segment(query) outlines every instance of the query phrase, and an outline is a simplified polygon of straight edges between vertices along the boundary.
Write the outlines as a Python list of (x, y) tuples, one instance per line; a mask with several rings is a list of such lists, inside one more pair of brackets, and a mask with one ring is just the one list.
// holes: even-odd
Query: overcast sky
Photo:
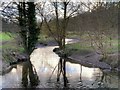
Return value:
[[(102, 1), (113, 2), (111, 1), (119, 2), (120, 0), (70, 0), (74, 2), (79, 1), (83, 1), (84, 2), (88, 1), (95, 2)], [(0, 0), (0, 2), (5, 2), (14, 1), (12, 2), (17, 1), (23, 1), (21, 0)], [(35, 0), (36, 1), (50, 1), (48, 0)], [(57, 1), (55, 0), (50, 0), (53, 1)], [(62, 0), (57, 0), (60, 1), (64, 1)], [(32, 0), (30, 0), (32, 1), (34, 1)]]

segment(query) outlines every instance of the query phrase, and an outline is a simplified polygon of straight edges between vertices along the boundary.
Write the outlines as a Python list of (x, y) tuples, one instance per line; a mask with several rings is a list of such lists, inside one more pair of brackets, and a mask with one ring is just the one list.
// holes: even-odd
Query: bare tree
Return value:
[[(97, 6), (95, 10), (93, 11), (92, 12), (89, 16), (93, 19), (92, 20), (90, 19), (88, 20), (92, 23), (91, 26), (90, 25), (89, 23), (89, 27), (91, 27), (92, 27), (92, 31), (89, 30), (88, 35), (91, 40), (91, 46), (97, 51), (102, 54), (104, 59), (107, 58), (108, 50), (109, 49), (113, 47), (112, 44), (112, 38), (118, 38), (114, 36), (117, 35), (117, 22), (118, 18), (117, 20), (118, 16), (117, 16), (118, 14), (117, 3), (112, 3), (108, 2), (110, 3), (97, 3)], [(93, 18), (94, 16), (94, 20)]]
[(81, 2), (81, 4), (82, 6), (88, 8), (85, 10), (87, 10), (86, 12), (84, 11), (78, 15), (73, 18), (70, 19), (68, 25), (67, 30), (69, 31), (73, 31), (73, 30), (80, 33), (80, 35), (87, 36), (87, 37), (83, 39), (85, 39), (87, 40), (87, 44), (91, 46), (95, 51), (103, 56), (103, 58), (107, 58), (108, 53), (112, 53), (110, 51), (114, 46), (114, 39), (118, 39), (118, 21), (118, 2), (105, 2), (107, 3), (101, 2), (94, 2), (96, 3), (91, 2), (88, 6), (88, 3)]
[(35, 14), (35, 7), (34, 2), (19, 2), (18, 8), (19, 14), (19, 25), (22, 27), (21, 30), (20, 34), (23, 40), (24, 45), (23, 43), (23, 45), (27, 55), (28, 55), (27, 62), (23, 64), (22, 78), (22, 82), (24, 86), (27, 86), (28, 82), (27, 76), (29, 75), (30, 82), (32, 86), (37, 85), (38, 85), (39, 79), (37, 75), (37, 73), (33, 67), (33, 66), (30, 60), (30, 56), (35, 47), (36, 41), (37, 43), (39, 33), (39, 29), (36, 27)]
[[(78, 4), (76, 4), (72, 2), (69, 1), (71, 0), (65, 0), (61, 2), (58, 2), (57, 0), (54, 2), (49, 2), (49, 5), (48, 3), (46, 7), (46, 3), (39, 4), (38, 5), (37, 9), (38, 9), (40, 16), (42, 16), (46, 25), (47, 28), (51, 34), (51, 35), (58, 44), (59, 48), (59, 50), (63, 51), (65, 54), (65, 45), (66, 31), (67, 25), (69, 21), (69, 18), (75, 15), (76, 15), (76, 14), (79, 9), (80, 5)], [(57, 80), (58, 82), (61, 74), (62, 73), (63, 73), (64, 81), (64, 86), (68, 85), (66, 84), (68, 81), (66, 75), (66, 58), (60, 57), (59, 63), (58, 65), (58, 69)], [(50, 21), (52, 21), (55, 20), (53, 25), (55, 26), (54, 29), (52, 27), (50, 23)], [(47, 10), (48, 10), (49, 10), (48, 12)], [(47, 12), (46, 14), (46, 10)], [(47, 7), (48, 6), (50, 7)], [(52, 17), (49, 17), (50, 16)]]

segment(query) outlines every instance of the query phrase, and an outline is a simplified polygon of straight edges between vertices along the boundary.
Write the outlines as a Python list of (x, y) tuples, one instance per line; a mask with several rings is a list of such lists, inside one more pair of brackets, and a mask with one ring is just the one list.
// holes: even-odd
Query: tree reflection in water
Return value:
[[(30, 79), (30, 84), (32, 87), (38, 85), (39, 83), (39, 79), (37, 75), (37, 73), (35, 69), (30, 60), (27, 60), (27, 61), (23, 63), (22, 72), (22, 83), (24, 87), (27, 87), (28, 85), (28, 79), (29, 81)], [(28, 78), (29, 75), (29, 79)]]
[[(114, 74), (109, 72), (107, 74), (106, 71), (103, 78), (102, 74), (103, 75), (101, 70), (97, 68), (91, 68), (83, 66), (82, 67), (82, 72), (81, 72), (80, 72), (81, 66), (80, 64), (76, 64), (68, 62), (66, 62), (66, 75), (69, 81), (69, 83), (67, 83), (67, 88), (78, 88), (80, 89), (89, 87), (90, 88), (98, 88), (98, 87), (102, 88), (103, 86), (107, 88), (118, 88), (118, 83), (119, 77), (118, 79), (118, 74)], [(63, 80), (61, 80), (58, 82), (56, 82), (57, 68), (59, 60), (59, 56), (54, 53), (52, 53), (52, 51), (53, 47), (47, 47), (43, 48), (40, 48), (35, 50), (30, 57), (31, 57), (30, 62), (35, 66), (36, 70), (41, 82), (39, 84), (37, 87), (38, 88), (64, 88), (64, 86), (63, 77), (59, 78)], [(28, 63), (30, 64), (28, 60), (22, 64), (24, 66), (18, 65), (17, 64), (17, 68), (16, 68), (7, 74), (2, 76), (2, 87), (5, 88), (21, 88), (21, 78), (25, 86), (28, 87), (29, 87), (28, 85), (32, 82), (28, 82), (30, 81), (29, 72), (29, 67)], [(35, 71), (33, 66), (31, 65), (33, 72)], [(81, 73), (81, 76), (82, 82), (80, 82), (80, 73)], [(99, 83), (101, 82), (101, 86), (98, 85), (100, 85)], [(50, 80), (48, 79), (51, 78)], [(60, 75), (62, 76), (64, 75)], [(53, 71), (55, 72), (52, 72)], [(34, 74), (33, 75), (34, 77)]]
[(82, 65), (80, 65), (80, 82), (82, 82)]
[(61, 58), (60, 56), (60, 59), (58, 63), (58, 67), (57, 78), (57, 82), (59, 82), (61, 73), (63, 74), (64, 86), (67, 87), (68, 80), (66, 74), (66, 59), (65, 58)]
[[(107, 87), (112, 88), (114, 87), (119, 88), (115, 86), (119, 86), (118, 83), (118, 79), (120, 78), (116, 77), (114, 77), (118, 75), (117, 73), (115, 72), (113, 72), (109, 70), (100, 70), (103, 72), (99, 72), (97, 75), (95, 80), (92, 84), (94, 87), (94, 85), (98, 87), (99, 88), (109, 88)], [(115, 83), (116, 83), (116, 84), (115, 85)], [(116, 74), (117, 74), (117, 75), (116, 75)]]

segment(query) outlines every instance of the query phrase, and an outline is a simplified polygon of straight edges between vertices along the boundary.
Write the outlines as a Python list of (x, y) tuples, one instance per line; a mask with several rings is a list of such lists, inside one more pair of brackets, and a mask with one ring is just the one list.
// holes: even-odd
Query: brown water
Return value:
[[(100, 69), (96, 68), (91, 68), (82, 66), (82, 73), (81, 70), (81, 66), (80, 64), (76, 64), (68, 62), (66, 64), (66, 68), (68, 80), (69, 80), (68, 87), (77, 88), (92, 88), (105, 87), (114, 88), (118, 88), (118, 75), (116, 74), (111, 73), (107, 73), (106, 72), (105, 77), (102, 82), (99, 80), (101, 80), (102, 72)], [(47, 47), (42, 47), (35, 50), (34, 51), (31, 56), (31, 61), (32, 63), (35, 67), (37, 72), (40, 79), (40, 82), (38, 86), (36, 87), (41, 88), (60, 88), (64, 86), (63, 83), (62, 75), (61, 74), (61, 78), (60, 82), (56, 82), (56, 78), (57, 68), (56, 69), (52, 76), (52, 72), (55, 67), (58, 63), (59, 57), (54, 53), (51, 51), (56, 47), (54, 46), (49, 46)], [(23, 87), (21, 85), (22, 67), (22, 63), (21, 65), (17, 65), (17, 69), (13, 68), (10, 73), (3, 75), (5, 76), (0, 76), (0, 83), (1, 81), (0, 87), (3, 88), (19, 88)], [(81, 76), (82, 82), (80, 82), (80, 74)], [(48, 79), (51, 77), (51, 80)], [(99, 85), (100, 83), (101, 82), (101, 85)]]

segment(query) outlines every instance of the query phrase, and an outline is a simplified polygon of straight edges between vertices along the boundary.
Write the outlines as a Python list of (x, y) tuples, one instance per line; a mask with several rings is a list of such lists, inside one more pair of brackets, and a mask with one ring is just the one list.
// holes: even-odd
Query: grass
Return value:
[[(78, 38), (80, 38), (80, 42), (79, 43), (69, 44), (69, 45), (66, 45), (67, 48), (74, 48), (74, 49), (77, 49), (80, 52), (80, 51), (94, 51), (90, 44), (91, 43), (88, 37), (86, 34), (85, 35), (84, 34), (80, 36), (80, 35), (76, 34), (76, 36), (75, 35), (71, 35), (76, 33), (70, 33), (70, 35), (68, 35), (69, 36), (69, 38), (75, 37), (74, 36)], [(117, 38), (113, 38), (113, 40), (111, 42), (112, 42), (112, 46), (111, 47), (110, 46), (107, 46), (107, 48), (105, 48), (107, 50), (108, 53), (114, 53), (119, 51), (119, 48), (120, 48), (120, 43), (118, 43), (120, 40), (117, 39)], [(105, 41), (107, 41), (108, 42), (108, 38), (107, 37)], [(106, 45), (108, 45), (107, 43)], [(78, 35), (78, 36), (77, 35)], [(71, 37), (70, 36), (71, 36)]]
[(88, 50), (89, 49), (90, 51), (90, 46), (86, 45), (81, 45), (81, 43), (72, 43), (74, 44), (70, 44), (66, 45), (66, 47), (71, 48), (77, 49), (78, 50), (82, 50), (80, 49), (84, 50), (82, 49)]
[(91, 47), (88, 45), (83, 45), (80, 43), (75, 43), (71, 44), (67, 44), (66, 47), (70, 53), (71, 54), (76, 54), (85, 55), (93, 51)]
[(14, 59), (12, 59), (10, 54), (13, 52), (22, 53), (24, 52), (24, 48), (21, 46), (20, 46), (17, 44), (16, 35), (12, 33), (6, 32), (1, 32), (0, 35), (0, 39), (2, 42), (2, 46), (1, 44), (0, 49), (2, 49), (2, 60), (6, 62), (9, 62), (13, 60)]
[(69, 31), (69, 33), (68, 31), (66, 37), (69, 38), (79, 38), (81, 36), (79, 32), (74, 31), (73, 33), (73, 31)]
[(10, 49), (14, 51), (20, 52), (24, 52), (24, 48), (22, 47), (18, 47), (13, 45), (9, 45), (7, 44), (3, 46), (0, 46), (0, 48), (4, 49), (2, 50), (9, 49)]
[(24, 48), (16, 45), (15, 43), (9, 41), (9, 43), (7, 43), (0, 47), (1, 49), (2, 47), (2, 58), (3, 56), (2, 60), (6, 62), (10, 62), (14, 60), (11, 58), (11, 54), (12, 52), (23, 53), (24, 52)]
[(108, 49), (108, 52), (113, 52), (111, 53), (118, 52), (119, 51), (120, 45), (118, 42), (120, 41), (116, 39), (113, 39), (112, 42), (112, 47)]
[[(86, 51), (93, 51), (95, 50), (91, 47), (90, 43), (91, 45), (90, 39), (91, 38), (89, 38), (87, 33), (82, 33), (73, 31), (69, 31), (69, 33), (68, 31), (66, 37), (69, 38), (79, 38), (80, 40), (80, 42), (78, 43), (71, 44), (67, 44), (66, 47), (68, 49), (75, 49), (79, 52)], [(113, 38), (112, 41), (112, 46), (111, 47), (109, 46), (105, 46), (108, 47), (104, 49), (106, 49), (108, 53), (114, 53), (118, 51), (119, 49), (117, 48), (120, 48), (120, 44), (118, 44), (118, 40), (115, 38)], [(53, 40), (52, 38), (51, 40), (51, 37), (46, 38), (46, 35), (41, 34), (40, 37), (39, 42), (44, 42), (42, 43)], [(108, 38), (107, 38), (105, 38), (105, 42), (106, 40), (108, 44), (109, 40)], [(108, 45), (107, 43), (106, 45)]]
[(38, 42), (45, 43), (50, 42), (48, 41), (53, 41), (54, 39), (53, 38), (48, 36), (44, 34), (40, 34), (39, 37)]
[(8, 33), (2, 32), (0, 34), (0, 40), (3, 41), (9, 41), (13, 39), (15, 35), (7, 32)]
[[(74, 33), (70, 32), (68, 34), (68, 38), (72, 38), (77, 37), (75, 38), (80, 38), (80, 42), (71, 44), (67, 44), (66, 46), (67, 48), (72, 50), (73, 48), (75, 51), (75, 53), (80, 52), (93, 51), (93, 49), (90, 45), (90, 41), (88, 39), (87, 35), (84, 35), (80, 36), (79, 33), (73, 32)], [(24, 48), (19, 46), (15, 45), (16, 42), (13, 43), (12, 41), (14, 40), (15, 35), (11, 33), (6, 32), (8, 33), (1, 32), (3, 33), (0, 33), (0, 38), (2, 41), (11, 42), (6, 44), (5, 43), (2, 47), (1, 45), (0, 48), (5, 49), (3, 50), (8, 49), (10, 49), (14, 51), (17, 51), (21, 53), (24, 52)], [(120, 44), (118, 44), (118, 40), (117, 39), (113, 39), (112, 42), (112, 48), (110, 48), (109, 47), (108, 52), (117, 52), (118, 50), (119, 47), (120, 49)], [(38, 43), (39, 42), (45, 43), (53, 40), (53, 38), (43, 34), (42, 33), (39, 37)]]
[(6, 32), (1, 32), (0, 35), (0, 40), (3, 42), (7, 42), (1, 46), (0, 47), (0, 48), (5, 49), (10, 49), (17, 50), (21, 52), (23, 52), (24, 51), (22, 47), (19, 46), (15, 43), (17, 43), (15, 39), (16, 35), (12, 33)]

